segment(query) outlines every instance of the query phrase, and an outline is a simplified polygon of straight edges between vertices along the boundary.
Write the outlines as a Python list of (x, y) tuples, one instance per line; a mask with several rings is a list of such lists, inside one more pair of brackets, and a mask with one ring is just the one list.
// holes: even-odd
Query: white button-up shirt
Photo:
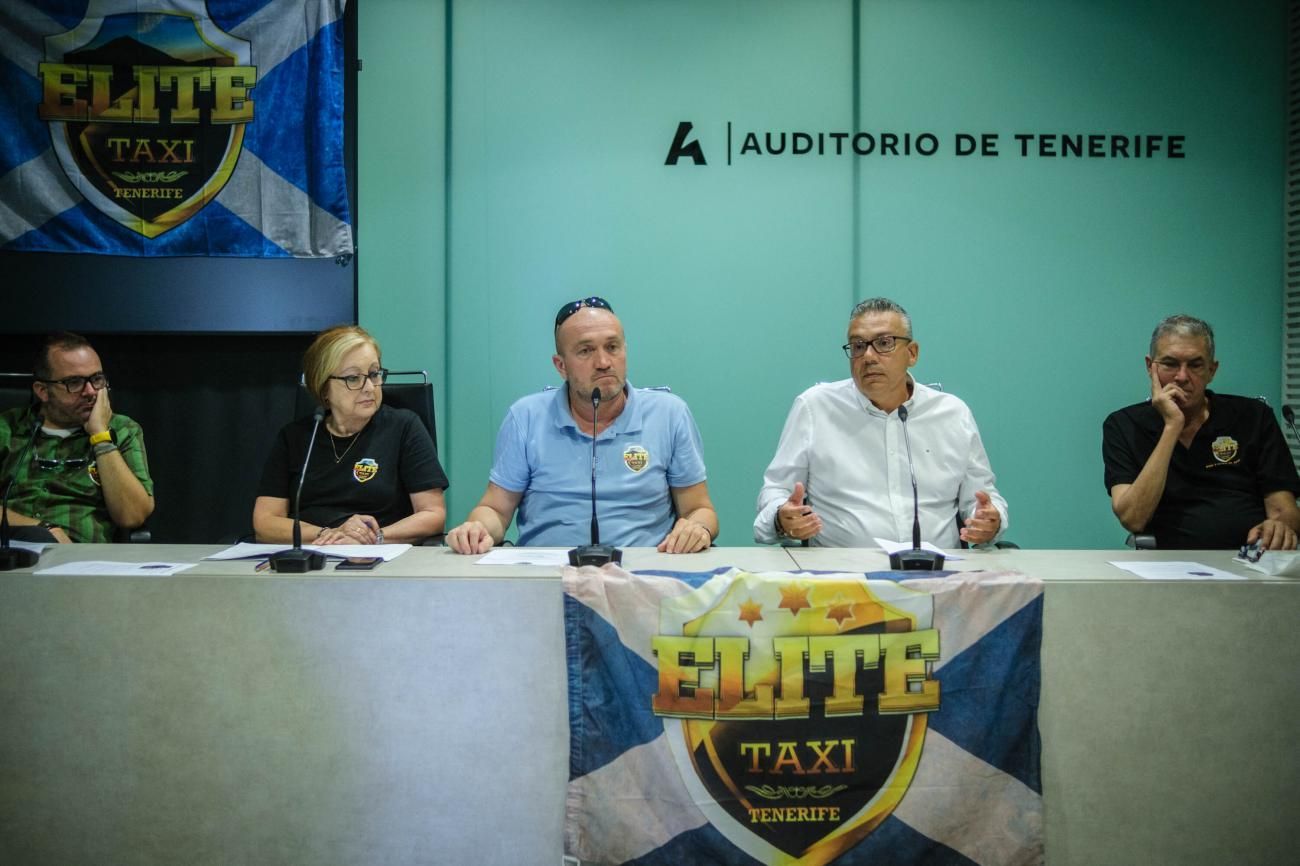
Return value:
[[(805, 483), (806, 501), (822, 519), (822, 531), (809, 542), (814, 546), (875, 547), (874, 537), (909, 543), (912, 539), (913, 498), (903, 424), (897, 411), (886, 413), (875, 407), (850, 379), (814, 386), (795, 398), (758, 498), (754, 534), (757, 543), (774, 543), (778, 538), (774, 523), (777, 510), (790, 497), (797, 481)], [(907, 429), (917, 478), (921, 539), (942, 548), (960, 547), (958, 519), (969, 517), (977, 507), (975, 492), (985, 490), (1002, 518), (999, 538), (1009, 525), (1007, 504), (995, 487), (995, 479), (974, 418), (963, 400), (912, 381), (913, 393), (907, 401)]]

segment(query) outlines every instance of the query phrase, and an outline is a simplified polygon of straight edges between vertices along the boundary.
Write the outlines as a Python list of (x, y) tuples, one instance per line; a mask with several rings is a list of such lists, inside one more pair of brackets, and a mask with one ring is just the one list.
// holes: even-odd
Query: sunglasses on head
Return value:
[(612, 313), (612, 308), (606, 300), (597, 296), (593, 296), (571, 302), (562, 306), (556, 314), (555, 325), (557, 329), (569, 318), (584, 307), (607, 310)]

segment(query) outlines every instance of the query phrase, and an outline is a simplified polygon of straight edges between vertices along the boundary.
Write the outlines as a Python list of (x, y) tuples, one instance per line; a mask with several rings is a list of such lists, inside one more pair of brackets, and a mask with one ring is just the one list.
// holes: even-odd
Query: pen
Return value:
[(256, 565), (255, 569), (255, 573), (259, 573), (269, 569), (270, 565), (270, 560), (268, 559), (260, 562)]

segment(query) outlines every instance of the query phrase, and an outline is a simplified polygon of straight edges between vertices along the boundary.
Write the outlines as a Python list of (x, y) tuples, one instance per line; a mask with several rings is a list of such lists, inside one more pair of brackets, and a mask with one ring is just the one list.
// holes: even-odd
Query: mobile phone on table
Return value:
[(350, 557), (342, 560), (336, 564), (335, 570), (348, 570), (365, 571), (372, 570), (382, 561), (382, 557)]

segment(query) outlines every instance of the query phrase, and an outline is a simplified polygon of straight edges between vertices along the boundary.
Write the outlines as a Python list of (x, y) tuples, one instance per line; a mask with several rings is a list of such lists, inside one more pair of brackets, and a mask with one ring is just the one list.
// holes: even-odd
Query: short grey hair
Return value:
[(861, 301), (853, 307), (850, 317), (850, 322), (864, 315), (874, 313), (898, 313), (903, 320), (907, 338), (913, 336), (911, 317), (902, 306), (889, 298), (881, 297), (873, 297)]
[(1159, 340), (1167, 336), (1172, 335), (1188, 338), (1201, 338), (1205, 340), (1208, 353), (1208, 360), (1215, 360), (1215, 341), (1212, 327), (1206, 321), (1187, 315), (1179, 314), (1166, 317), (1156, 327), (1152, 333), (1149, 349), (1149, 356), (1155, 359)]

